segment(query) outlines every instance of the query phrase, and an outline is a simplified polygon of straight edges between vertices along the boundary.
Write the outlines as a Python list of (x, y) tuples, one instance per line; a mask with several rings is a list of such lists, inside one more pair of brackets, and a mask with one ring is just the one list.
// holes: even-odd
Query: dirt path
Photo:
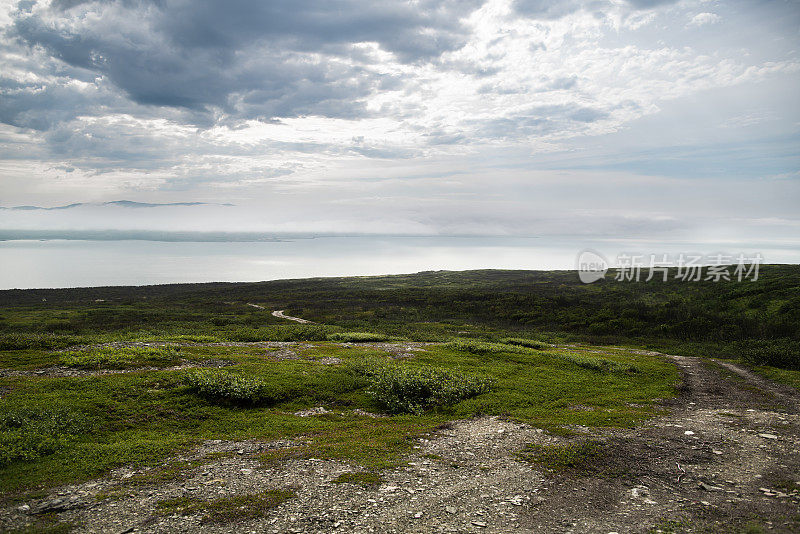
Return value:
[[(283, 313), (286, 310), (276, 310), (271, 312), (271, 315), (275, 317), (292, 321), (304, 324), (315, 324), (315, 322), (304, 319), (296, 317), (288, 316)], [(258, 309), (267, 310), (263, 306), (252, 303), (247, 303), (247, 305)]]
[(733, 364), (679, 356), (670, 356), (682, 370), (684, 381), (680, 396), (668, 403), (672, 413), (632, 430), (593, 431), (591, 435), (605, 441), (611, 454), (601, 461), (597, 472), (591, 476), (571, 478), (552, 477), (546, 500), (538, 511), (527, 514), (525, 526), (534, 531), (553, 532), (675, 532), (750, 532), (746, 527), (756, 525), (771, 532), (797, 532), (800, 528), (797, 512), (799, 498), (795, 490), (800, 482), (800, 419), (797, 408), (798, 396)]
[(750, 383), (780, 399), (782, 403), (794, 407), (796, 411), (800, 411), (800, 398), (797, 394), (797, 391), (789, 386), (777, 384), (756, 374), (749, 370), (732, 363), (720, 360), (712, 360), (717, 364), (737, 374)]
[(274, 310), (271, 314), (275, 317), (293, 321), (304, 324), (313, 324), (313, 322), (305, 319), (284, 315), (284, 310)]
[[(694, 358), (672, 356), (685, 378), (680, 396), (665, 403), (669, 413), (634, 429), (575, 429), (584, 435), (567, 439), (493, 416), (457, 422), (415, 442), (403, 468), (382, 472), (383, 481), (374, 487), (331, 483), (341, 474), (360, 470), (356, 465), (315, 459), (291, 460), (264, 468), (255, 456), (265, 449), (292, 446), (292, 442), (209, 442), (180, 460), (203, 459), (207, 463), (186, 469), (178, 480), (147, 486), (125, 483), (143, 474), (122, 468), (105, 479), (56, 489), (47, 499), (16, 505), (0, 513), (0, 525), (20, 525), (35, 512), (56, 512), (61, 520), (80, 524), (79, 532), (546, 532), (556, 533), (743, 532), (745, 528), (758, 526), (768, 532), (798, 532), (798, 497), (794, 484), (800, 483), (800, 421), (796, 395), (733, 365)], [(298, 494), (262, 518), (224, 525), (201, 524), (201, 515), (155, 514), (157, 501), (190, 495), (204, 500), (289, 486)], [(588, 473), (550, 473), (519, 460), (518, 453), (525, 444), (554, 445), (577, 439), (602, 440), (605, 453)], [(118, 491), (122, 497), (97, 500), (97, 493)]]

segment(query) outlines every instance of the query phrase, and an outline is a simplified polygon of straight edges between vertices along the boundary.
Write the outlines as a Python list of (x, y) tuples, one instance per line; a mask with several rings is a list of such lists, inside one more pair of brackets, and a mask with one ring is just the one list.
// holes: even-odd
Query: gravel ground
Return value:
[[(122, 468), (99, 480), (54, 489), (47, 498), (9, 506), (0, 513), (0, 527), (23, 526), (44, 512), (79, 525), (77, 532), (534, 532), (612, 533), (742, 531), (749, 520), (773, 532), (799, 532), (798, 493), (785, 483), (800, 483), (800, 406), (796, 392), (777, 385), (725, 361), (716, 366), (697, 358), (670, 356), (684, 373), (684, 384), (680, 396), (665, 403), (666, 414), (634, 429), (575, 429), (580, 437), (556, 437), (536, 428), (491, 416), (455, 422), (418, 441), (402, 467), (382, 472), (382, 483), (368, 486), (332, 482), (342, 474), (360, 472), (360, 467), (341, 462), (314, 459), (290, 460), (265, 468), (256, 456), (265, 450), (296, 445), (288, 440), (268, 443), (213, 441), (172, 461), (188, 463), (179, 479), (152, 485), (133, 484), (143, 473)], [(226, 496), (256, 493), (272, 488), (294, 490), (297, 495), (259, 518), (224, 524), (201, 524), (203, 514), (156, 514), (156, 502), (184, 495), (208, 500)], [(536, 467), (519, 459), (518, 453), (527, 443), (558, 444), (586, 437), (604, 442), (606, 452), (588, 473), (553, 473)], [(301, 414), (310, 418), (326, 412), (318, 409)], [(410, 349), (404, 343), (398, 353)]]

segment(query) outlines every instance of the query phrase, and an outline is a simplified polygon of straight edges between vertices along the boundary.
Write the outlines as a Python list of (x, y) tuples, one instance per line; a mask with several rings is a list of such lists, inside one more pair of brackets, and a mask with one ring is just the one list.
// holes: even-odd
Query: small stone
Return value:
[(471, 521), (472, 526), (473, 525), (481, 528), (485, 528), (488, 526), (487, 523), (486, 523), (482, 521), (475, 520)]
[(778, 439), (778, 436), (768, 433), (761, 433), (757, 436), (767, 439), (774, 440)]
[(722, 455), (723, 453), (722, 451), (714, 449), (712, 449), (712, 453), (716, 455)]
[(453, 506), (446, 506), (445, 509), (446, 512), (450, 514), (454, 514), (457, 513), (457, 508)]
[(723, 491), (723, 488), (716, 486), (710, 485), (702, 482), (698, 485), (704, 490), (709, 491)]
[(692, 431), (685, 431), (684, 434), (688, 436), (689, 436), (696, 434)]

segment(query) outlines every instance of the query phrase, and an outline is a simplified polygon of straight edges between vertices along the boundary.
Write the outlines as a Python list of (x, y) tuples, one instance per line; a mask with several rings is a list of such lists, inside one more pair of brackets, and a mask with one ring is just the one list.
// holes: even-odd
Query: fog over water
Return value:
[(751, 254), (761, 253), (769, 263), (799, 263), (800, 253), (797, 249), (767, 249), (748, 247), (722, 249), (720, 244), (708, 244), (707, 250), (681, 243), (655, 245), (637, 241), (562, 240), (514, 237), (419, 237), (374, 235), (306, 238), (292, 238), (271, 242), (163, 242), (136, 240), (116, 241), (48, 240), (0, 241), (0, 289), (21, 288), (156, 284), (186, 282), (232, 281), (251, 281), (326, 276), (394, 274), (443, 269), (452, 270), (492, 268), (523, 269), (574, 269), (578, 252), (585, 248), (597, 249), (613, 262), (620, 251), (661, 254), (677, 254), (691, 250), (704, 254), (720, 251)]

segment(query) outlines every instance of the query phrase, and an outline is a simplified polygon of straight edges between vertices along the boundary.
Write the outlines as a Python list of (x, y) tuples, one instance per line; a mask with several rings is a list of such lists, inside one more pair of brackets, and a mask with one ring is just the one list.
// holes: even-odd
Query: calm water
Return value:
[[(545, 241), (535, 238), (385, 237), (324, 237), (273, 242), (242, 243), (218, 242), (207, 243), (134, 241), (0, 241), (0, 289), (18, 288), (156, 284), (165, 283), (223, 281), (249, 281), (326, 276), (392, 274), (444, 269), (455, 270), (487, 268), (534, 269), (573, 269), (578, 251), (588, 247), (598, 249), (612, 259), (621, 251), (636, 249), (654, 253), (684, 251), (680, 244), (664, 248), (647, 244), (573, 241)], [(761, 251), (768, 262), (800, 263), (800, 251), (785, 250)], [(750, 251), (738, 249), (730, 252)]]

